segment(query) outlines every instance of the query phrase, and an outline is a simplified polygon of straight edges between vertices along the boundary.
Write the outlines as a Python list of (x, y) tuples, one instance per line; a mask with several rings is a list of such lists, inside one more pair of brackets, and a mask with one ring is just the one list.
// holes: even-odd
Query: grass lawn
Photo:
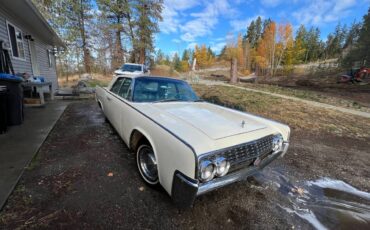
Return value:
[[(329, 96), (318, 92), (307, 90), (294, 89), (272, 85), (264, 84), (260, 84), (242, 83), (241, 86), (269, 92), (274, 93), (290, 96), (292, 96), (303, 99), (324, 103), (347, 108), (354, 109), (366, 112), (370, 112), (370, 108), (362, 106), (355, 101), (348, 100), (337, 97)], [(366, 87), (368, 86), (363, 86)]]

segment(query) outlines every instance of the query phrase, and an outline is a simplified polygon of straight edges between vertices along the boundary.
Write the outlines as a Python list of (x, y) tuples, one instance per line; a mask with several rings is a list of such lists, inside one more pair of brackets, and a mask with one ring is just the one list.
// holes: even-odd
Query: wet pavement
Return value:
[(9, 131), (4, 134), (0, 135), (0, 210), (1, 210), (8, 197), (17, 183), (25, 168), (33, 158), (55, 124), (67, 106), (69, 102), (55, 101), (49, 101), (44, 107), (38, 108), (25, 108), (24, 113), (24, 121), (21, 125), (9, 127)]
[(253, 178), (257, 184), (256, 188), (262, 188), (269, 186), (278, 193), (276, 202), (278, 207), (288, 213), (296, 216), (308, 222), (316, 229), (368, 229), (370, 226), (370, 193), (361, 191), (342, 181), (324, 177), (313, 181), (306, 181), (294, 183), (287, 175), (282, 174), (278, 171), (274, 169), (270, 169), (261, 173)]
[(0, 215), (0, 229), (46, 229), (52, 228), (67, 229), (83, 228), (92, 229), (230, 229), (370, 229), (370, 176), (368, 166), (370, 162), (368, 151), (368, 142), (359, 140), (339, 138), (335, 136), (293, 132), (291, 146), (285, 158), (276, 160), (262, 172), (248, 179), (198, 197), (192, 209), (180, 210), (175, 207), (167, 193), (162, 189), (151, 189), (144, 184), (136, 169), (135, 158), (109, 124), (105, 122), (104, 117), (94, 101), (71, 103), (39, 151), (38, 158), (31, 168), (26, 170), (19, 184)]

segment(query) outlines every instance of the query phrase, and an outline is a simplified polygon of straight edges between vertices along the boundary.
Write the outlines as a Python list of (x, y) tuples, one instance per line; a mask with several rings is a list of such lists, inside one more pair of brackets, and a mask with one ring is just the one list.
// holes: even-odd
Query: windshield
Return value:
[(136, 78), (133, 95), (133, 102), (154, 102), (177, 101), (197, 101), (198, 98), (190, 86), (185, 82), (177, 80), (158, 78)]
[(134, 65), (128, 64), (124, 64), (121, 68), (122, 71), (134, 72), (137, 71), (142, 71), (142, 66), (140, 65)]

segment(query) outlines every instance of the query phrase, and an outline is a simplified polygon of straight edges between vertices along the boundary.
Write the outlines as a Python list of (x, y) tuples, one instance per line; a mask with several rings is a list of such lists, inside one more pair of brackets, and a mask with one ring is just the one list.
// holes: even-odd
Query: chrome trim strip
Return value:
[(284, 157), (289, 147), (289, 142), (283, 142), (283, 149), (282, 153), (280, 157)]

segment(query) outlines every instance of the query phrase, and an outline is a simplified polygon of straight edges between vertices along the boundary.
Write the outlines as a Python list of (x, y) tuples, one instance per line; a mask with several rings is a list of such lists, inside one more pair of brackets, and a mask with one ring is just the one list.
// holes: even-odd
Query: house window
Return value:
[(23, 39), (23, 34), (21, 30), (9, 23), (7, 23), (8, 29), (9, 39), (11, 44), (12, 56), (16, 58), (25, 59), (25, 53)]
[(53, 52), (52, 51), (48, 49), (47, 51), (47, 55), (49, 68), (53, 67), (53, 61), (52, 56), (53, 58)]

